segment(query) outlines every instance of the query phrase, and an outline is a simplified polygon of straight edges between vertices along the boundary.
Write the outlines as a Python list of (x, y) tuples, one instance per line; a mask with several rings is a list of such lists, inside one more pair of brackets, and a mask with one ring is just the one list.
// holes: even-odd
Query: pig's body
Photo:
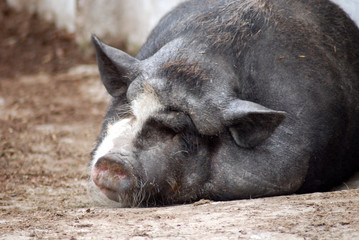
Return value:
[(124, 206), (132, 206), (188, 202), (202, 198), (225, 200), (324, 190), (343, 181), (359, 167), (359, 31), (339, 8), (327, 1), (286, 1), (234, 0), (228, 1), (192, 1), (184, 3), (163, 18), (135, 58), (107, 46), (94, 37), (101, 77), (109, 93), (114, 97), (106, 117), (98, 145), (94, 151), (92, 166), (92, 180), (108, 198), (119, 202)]

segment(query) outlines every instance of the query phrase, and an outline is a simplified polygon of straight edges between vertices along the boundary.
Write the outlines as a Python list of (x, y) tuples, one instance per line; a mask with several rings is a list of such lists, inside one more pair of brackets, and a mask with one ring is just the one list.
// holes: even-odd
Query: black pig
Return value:
[(204, 198), (216, 200), (227, 200), (326, 190), (344, 180), (359, 168), (359, 30), (343, 11), (327, 0), (207, 0), (185, 2), (164, 17), (153, 31), (135, 58), (103, 43), (93, 35), (92, 40), (96, 50), (99, 69), (104, 86), (113, 98), (104, 121), (102, 131), (91, 162), (91, 180), (100, 194), (105, 194), (109, 199), (119, 202), (121, 206), (148, 206), (189, 202)]

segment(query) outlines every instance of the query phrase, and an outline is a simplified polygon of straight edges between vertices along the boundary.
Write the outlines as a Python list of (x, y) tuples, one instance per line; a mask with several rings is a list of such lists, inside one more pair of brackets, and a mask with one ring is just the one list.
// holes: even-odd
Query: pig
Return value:
[(209, 199), (217, 201), (253, 198), (328, 190), (351, 176), (359, 167), (359, 29), (338, 6), (326, 0), (215, 0), (197, 1), (193, 0), (182, 3), (164, 17), (153, 30), (135, 58), (106, 44), (93, 34), (92, 40), (96, 53), (101, 80), (112, 99), (107, 111), (90, 164), (90, 181), (93, 186), (93, 196), (102, 195), (123, 207), (141, 207), (188, 203), (202, 199)]

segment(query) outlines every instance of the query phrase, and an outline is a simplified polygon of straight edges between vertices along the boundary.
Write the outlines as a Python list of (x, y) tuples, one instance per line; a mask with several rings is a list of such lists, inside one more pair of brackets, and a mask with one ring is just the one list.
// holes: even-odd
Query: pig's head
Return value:
[(226, 158), (240, 158), (235, 149), (249, 149), (260, 144), (269, 137), (284, 118), (283, 112), (275, 111), (251, 102), (240, 100), (238, 96), (238, 82), (234, 69), (219, 58), (206, 53), (206, 46), (199, 43), (195, 53), (182, 47), (183, 41), (176, 40), (166, 45), (155, 54), (147, 59), (141, 61), (103, 43), (93, 36), (101, 78), (106, 89), (113, 98), (105, 119), (99, 141), (93, 152), (93, 158), (91, 164), (91, 180), (103, 194), (113, 201), (120, 202), (121, 206), (137, 206), (158, 205), (192, 201), (203, 197), (214, 198), (221, 195), (216, 189), (214, 178), (214, 166), (226, 162)]

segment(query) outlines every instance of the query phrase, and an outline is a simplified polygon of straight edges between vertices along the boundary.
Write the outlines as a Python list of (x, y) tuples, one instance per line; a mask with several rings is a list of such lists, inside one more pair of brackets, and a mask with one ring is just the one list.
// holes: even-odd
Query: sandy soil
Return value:
[[(87, 192), (88, 168), (89, 154), (95, 142), (107, 104), (108, 98), (99, 80), (96, 65), (78, 65), (94, 61), (82, 57), (72, 42), (72, 36), (61, 37), (63, 33), (57, 31), (50, 41), (39, 44), (44, 33), (30, 34), (21, 41), (14, 29), (0, 36), (1, 51), (2, 56), (17, 57), (18, 61), (8, 61), (1, 57), (0, 96), (0, 239), (176, 239), (359, 239), (359, 189), (322, 193), (306, 194), (226, 202), (215, 202), (204, 200), (191, 204), (154, 208), (144, 208), (120, 209), (94, 205)], [(0, 4), (1, 10), (0, 20), (19, 19), (26, 14), (14, 14)], [(21, 48), (30, 38), (34, 47)], [(50, 25), (43, 32), (53, 31)], [(33, 56), (28, 59), (21, 56)], [(5, 51), (4, 44), (9, 44)], [(35, 25), (40, 23), (35, 19)]]

